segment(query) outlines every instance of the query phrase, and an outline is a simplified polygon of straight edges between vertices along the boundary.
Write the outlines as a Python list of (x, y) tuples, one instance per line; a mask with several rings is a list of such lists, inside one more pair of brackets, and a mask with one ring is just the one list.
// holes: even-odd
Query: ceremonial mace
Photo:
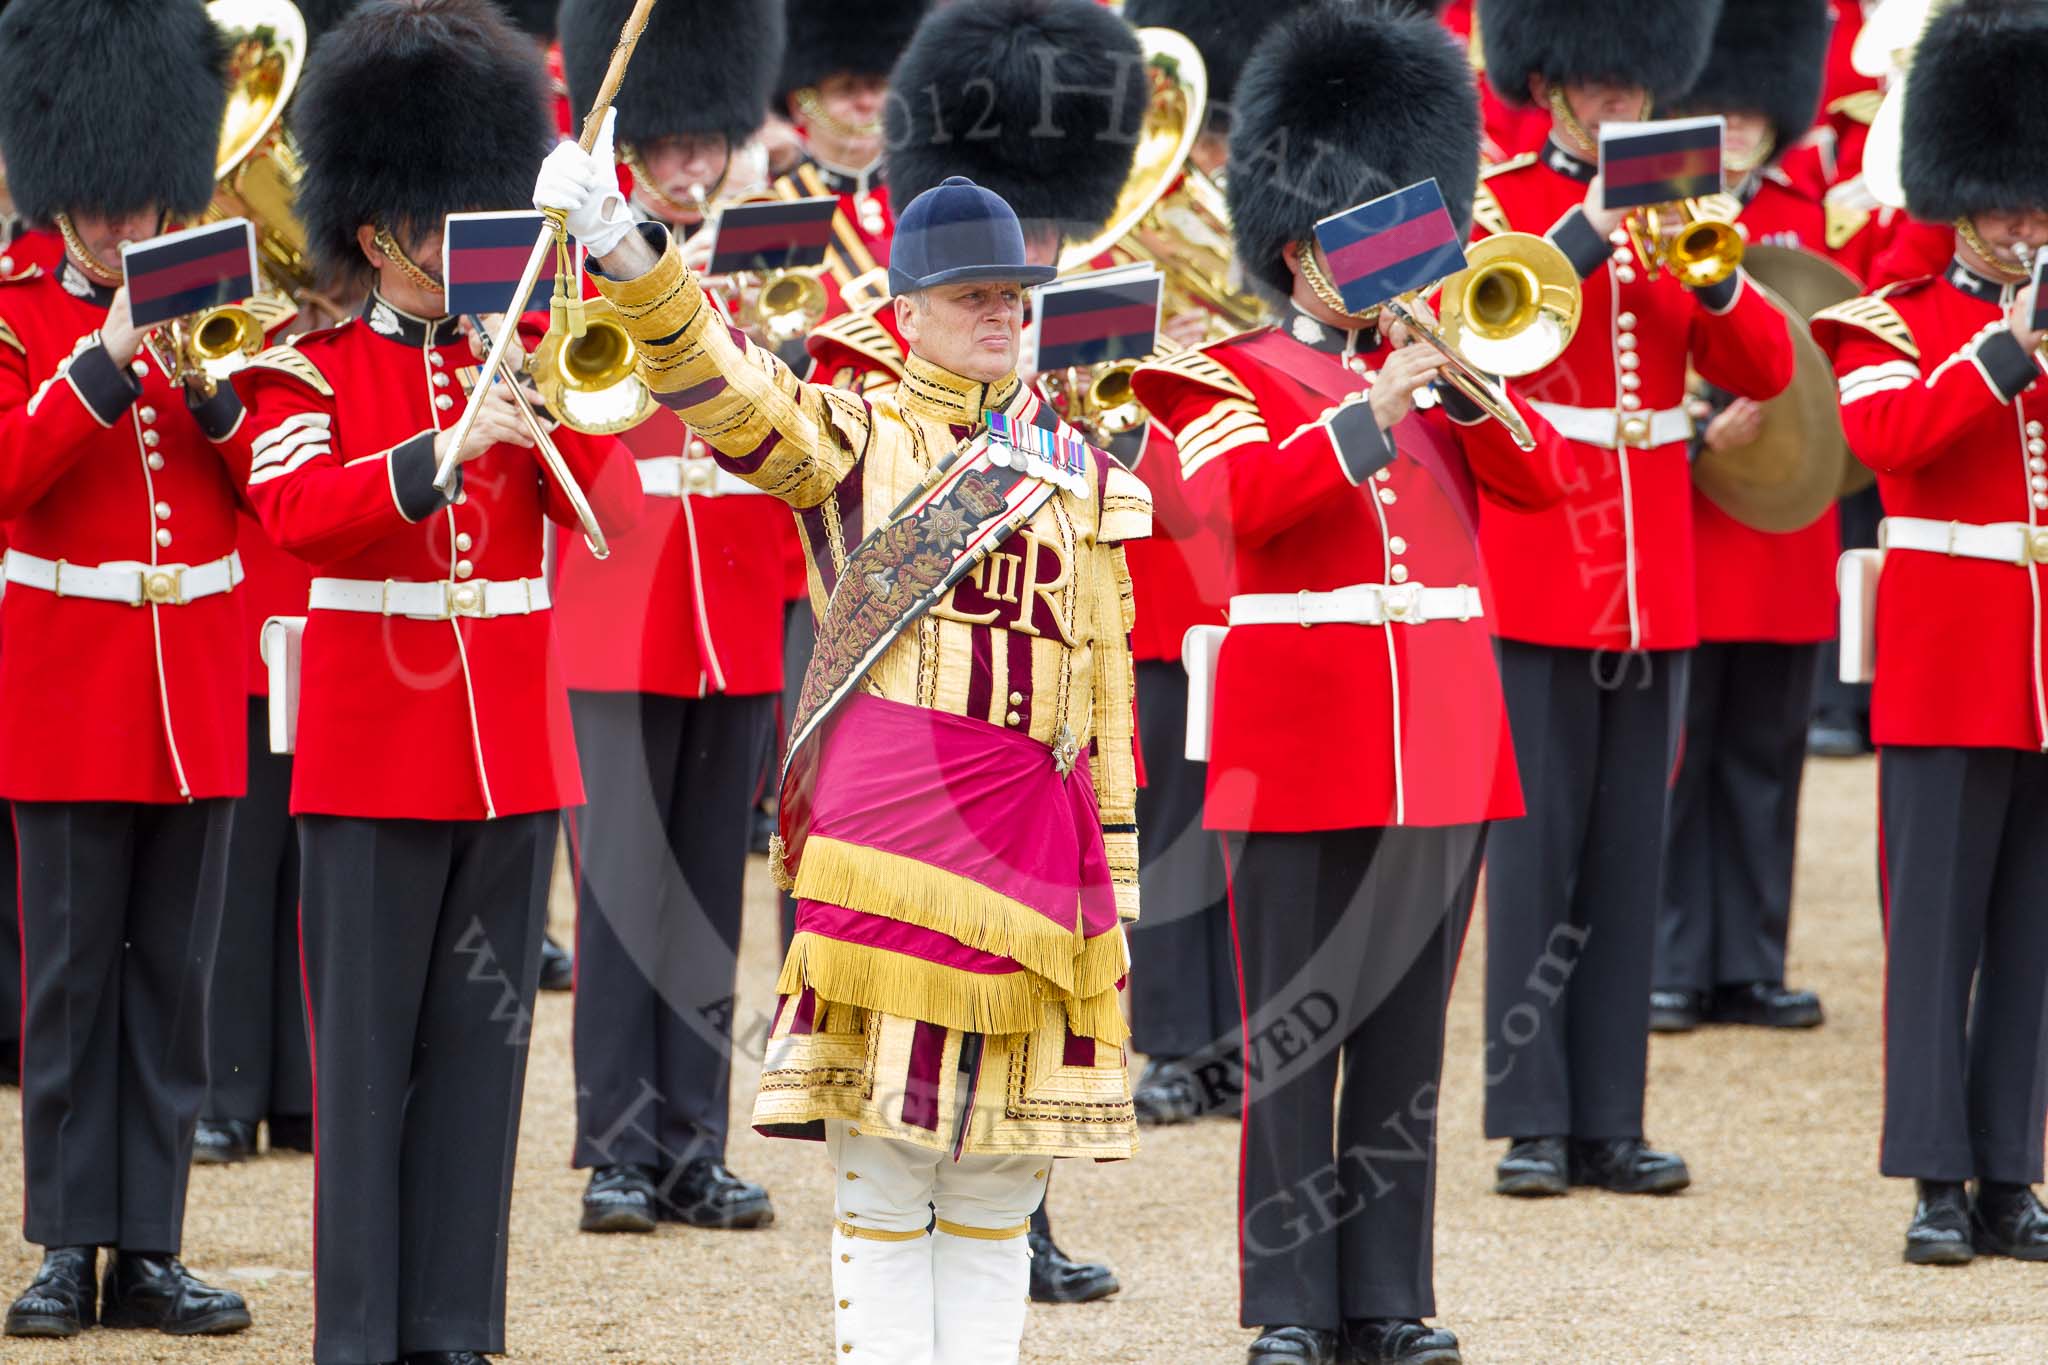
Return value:
[[(572, 338), (584, 336), (583, 300), (570, 267), (566, 216), (561, 210), (545, 210), (547, 222), (536, 241), (513, 297), (515, 305), (506, 312), (492, 341), (479, 381), (471, 392), (446, 454), (436, 473), (433, 486), (445, 496), (452, 496), (459, 467), (458, 455), (475, 424), (482, 403), (497, 378), (514, 383), (517, 377), (507, 366), (520, 320), (520, 305), (530, 297), (550, 251), (558, 254), (558, 266), (551, 309), (554, 325), (566, 325)], [(579, 141), (585, 152), (592, 150), (656, 0), (639, 0), (625, 22), (596, 99), (585, 120)], [(593, 554), (600, 559), (609, 554), (605, 536), (585, 495), (555, 447), (542, 433), (537, 448), (540, 458), (576, 511)]]

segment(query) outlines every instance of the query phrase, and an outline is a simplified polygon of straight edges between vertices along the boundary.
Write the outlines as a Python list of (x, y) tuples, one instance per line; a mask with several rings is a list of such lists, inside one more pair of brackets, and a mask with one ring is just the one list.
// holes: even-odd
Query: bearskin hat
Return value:
[(338, 23), (354, 8), (359, 0), (293, 0), (305, 21), (309, 40), (317, 41), (319, 37)]
[(2048, 111), (2048, 88), (2040, 79), (2048, 53), (2048, 6), (2037, 0), (1963, 0), (1937, 14), (1921, 38), (1906, 82), (1901, 173), (1909, 211), (1914, 218), (1937, 223), (1988, 210), (2048, 207), (2048, 151), (2025, 131), (2042, 126)]
[(1511, 104), (1529, 105), (1528, 77), (1540, 74), (1554, 81), (1603, 80), (1643, 86), (1660, 102), (1690, 87), (1705, 64), (1721, 8), (1720, 0), (1476, 0), (1475, 19), (1481, 29), (1487, 77), (1500, 96)]
[(1245, 0), (1127, 0), (1122, 13), (1135, 28), (1158, 27), (1180, 31), (1192, 42), (1204, 60), (1208, 90), (1208, 128), (1221, 134), (1228, 131), (1238, 83), (1245, 63), (1257, 41), (1276, 20), (1302, 7), (1306, 0), (1271, 0), (1267, 3), (1249, 3)]
[(449, 212), (526, 207), (540, 163), (556, 140), (547, 75), (537, 48), (488, 0), (363, 0), (315, 46), (289, 116), (307, 166), (295, 205), (317, 265), (331, 278), (360, 280), (370, 272), (356, 241), (360, 224), (435, 226)]
[(1773, 160), (1790, 150), (1811, 128), (1817, 115), (1832, 25), (1830, 0), (1725, 0), (1707, 64), (1688, 91), (1672, 99), (1673, 108), (1707, 113), (1758, 112), (1768, 117), (1774, 140)]
[(1285, 244), (1310, 238), (1318, 220), (1433, 176), (1462, 235), (1469, 230), (1479, 162), (1480, 124), (1476, 87), (1468, 64), (1435, 19), (1399, 9), (1357, 5), (1349, 0), (1322, 0), (1277, 25), (1260, 43), (1243, 71), (1231, 139), (1227, 196), (1239, 258), (1251, 284), (1278, 300), (1292, 293), (1292, 277), (1281, 255)]
[(1012, 206), (1029, 234), (1052, 222), (1066, 239), (1091, 236), (1108, 220), (1131, 168), (1151, 90), (1135, 30), (1093, 0), (954, 0), (922, 23), (890, 78), (894, 90), (917, 93), (886, 102), (884, 162), (893, 200), (901, 205), (956, 174), (992, 190)]
[[(616, 101), (618, 142), (629, 145), (680, 135), (721, 135), (736, 144), (752, 136), (765, 120), (781, 64), (784, 39), (783, 0), (663, 0), (652, 12)], [(564, 0), (560, 15), (560, 37), (565, 73), (579, 127), (594, 102), (634, 0)]]
[(211, 199), (226, 95), (225, 53), (218, 31), (200, 0), (14, 0), (0, 16), (0, 154), (17, 210), (31, 222), (47, 223), (59, 212), (81, 211), (110, 216), (156, 207), (181, 218), (198, 214)]
[(932, 8), (931, 0), (785, 0), (787, 37), (776, 101), (779, 109), (794, 92), (814, 86), (832, 73), (845, 72), (867, 75), (886, 75), (896, 64), (924, 15)]
[(555, 35), (559, 7), (558, 0), (495, 0), (517, 26), (533, 36), (551, 38)]

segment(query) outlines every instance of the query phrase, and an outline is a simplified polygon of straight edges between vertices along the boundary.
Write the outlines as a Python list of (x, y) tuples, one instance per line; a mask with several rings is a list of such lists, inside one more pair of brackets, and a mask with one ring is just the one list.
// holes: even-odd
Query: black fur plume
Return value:
[(2048, 207), (2048, 147), (2036, 133), (2048, 111), (2048, 84), (2042, 77), (2048, 57), (2048, 5), (2036, 0), (1964, 0), (1936, 16), (1919, 43), (1906, 87), (1902, 171), (1908, 210), (1916, 218), (1936, 223), (1987, 210)]
[(1303, 7), (1307, 0), (1271, 0), (1267, 3), (1250, 3), (1246, 0), (1127, 0), (1123, 15), (1135, 27), (1162, 27), (1180, 31), (1193, 43), (1202, 56), (1208, 80), (1209, 128), (1227, 133), (1244, 64), (1260, 38), (1272, 24)]
[(842, 71), (865, 75), (885, 75), (894, 67), (925, 14), (931, 9), (931, 0), (786, 0), (787, 38), (777, 96), (779, 107), (792, 92), (816, 85), (827, 76)]
[[(721, 135), (738, 144), (760, 128), (774, 93), (784, 42), (783, 0), (664, 0), (654, 8), (616, 100), (618, 141), (623, 145), (682, 135)], [(578, 126), (594, 103), (622, 27), (633, 8), (633, 0), (564, 0), (560, 16), (560, 39), (565, 71)]]
[(1769, 118), (1775, 142), (1773, 160), (1790, 150), (1810, 129), (1818, 112), (1832, 22), (1829, 0), (1725, 0), (1708, 62), (1688, 92), (1671, 100), (1673, 111), (1708, 113), (1757, 112)]
[(1481, 28), (1487, 77), (1502, 98), (1514, 104), (1529, 104), (1528, 77), (1535, 73), (1555, 80), (1604, 80), (1646, 87), (1660, 103), (1692, 86), (1706, 60), (1721, 7), (1720, 0), (1476, 0), (1476, 19)]

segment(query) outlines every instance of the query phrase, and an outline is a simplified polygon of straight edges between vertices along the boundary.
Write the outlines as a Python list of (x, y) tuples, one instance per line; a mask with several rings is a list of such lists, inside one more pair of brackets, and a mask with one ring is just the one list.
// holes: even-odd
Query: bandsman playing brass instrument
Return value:
[[(590, 803), (571, 817), (578, 909), (578, 972), (573, 1039), (577, 1116), (573, 1165), (590, 1171), (580, 1223), (585, 1231), (653, 1232), (662, 1219), (721, 1229), (763, 1226), (775, 1217), (768, 1191), (726, 1169), (732, 1057), (731, 1022), (753, 797), (774, 743), (776, 701), (783, 686), (782, 544), (794, 534), (785, 504), (716, 464), (705, 442), (664, 409), (629, 435), (647, 504), (640, 524), (601, 561), (577, 538), (561, 537), (557, 612), (563, 664)], [(640, 150), (634, 164), (651, 169), (758, 124), (777, 70), (775, 45), (732, 40), (775, 33), (781, 0), (667, 0), (653, 11), (626, 78), (624, 110)], [(564, 9), (571, 92), (579, 121), (597, 97), (625, 5), (572, 3)]]
[[(1276, 24), (1248, 62), (1234, 113), (1228, 193), (1240, 260), (1284, 321), (1141, 367), (1133, 388), (1177, 443), (1188, 502), (1227, 532), (1234, 597), (1214, 672), (1190, 665), (1190, 689), (1212, 703), (1204, 823), (1228, 839), (1231, 904), (1243, 985), (1244, 1056), (1269, 1028), (1280, 1059), (1247, 1074), (1241, 1180), (1241, 1322), (1257, 1330), (1248, 1365), (1447, 1365), (1460, 1359), (1455, 1337), (1422, 1321), (1435, 1313), (1432, 1277), (1436, 1093), (1450, 990), (1471, 909), (1488, 825), (1523, 810), (1487, 624), (1495, 609), (1473, 536), (1480, 509), (1544, 507), (1561, 499), (1570, 475), (1570, 451), (1525, 402), (1508, 398), (1536, 447), (1525, 454), (1507, 428), (1455, 393), (1419, 411), (1416, 397), (1441, 378), (1441, 356), (1386, 310), (1347, 311), (1315, 233), (1320, 219), (1433, 177), (1449, 210), (1443, 240), (1453, 248), (1468, 219), (1478, 166), (1479, 116), (1462, 60), (1429, 18), (1324, 1)], [(1288, 1023), (1296, 1009), (1328, 1022), (1312, 1041)], [(1300, 698), (1328, 700), (1308, 717)]]
[(1850, 451), (1875, 471), (1885, 510), (1881, 591), (1876, 594), (1871, 732), (1879, 750), (1880, 828), (1886, 939), (1882, 1174), (1916, 1181), (1918, 1202), (1904, 1239), (1906, 1262), (1953, 1266), (1984, 1254), (2048, 1261), (2048, 1215), (2030, 1188), (2041, 1181), (2048, 1089), (2043, 1082), (2043, 1019), (2048, 1016), (2048, 840), (2048, 679), (2040, 643), (2048, 626), (2048, 396), (2029, 260), (2048, 247), (2048, 161), (2033, 140), (1986, 136), (1986, 111), (2015, 127), (2037, 127), (2048, 103), (2032, 75), (2048, 57), (2048, 10), (2012, 0), (1964, 0), (1938, 13), (1922, 37), (1907, 90), (1901, 168), (1908, 209), (1917, 221), (1954, 224), (1954, 256), (1941, 275), (1898, 283), (1816, 315), (1815, 334), (1834, 354)]
[(1563, 356), (1518, 386), (1575, 450), (1578, 471), (1562, 504), (1539, 511), (1482, 508), (1480, 544), (1497, 592), (1492, 614), (1519, 769), (1528, 776), (1527, 817), (1498, 829), (1489, 845), (1485, 1133), (1511, 1144), (1497, 1171), (1496, 1190), (1512, 1196), (1562, 1195), (1577, 1184), (1630, 1193), (1668, 1193), (1690, 1182), (1683, 1158), (1648, 1147), (1643, 1134), (1650, 987), (1669, 775), (1675, 757), (1688, 651), (1697, 642), (1689, 415), (1683, 404), (1687, 366), (1739, 398), (1771, 399), (1792, 382), (1794, 354), (1785, 318), (1737, 272), (1697, 290), (1641, 260), (1619, 215), (1608, 214), (1596, 175), (1600, 124), (1640, 120), (1695, 79), (1707, 56), (1717, 8), (1669, 0), (1479, 0), (1487, 77), (1504, 98), (1549, 109), (1554, 127), (1544, 147), (1483, 174), (1473, 215), (1479, 232), (1542, 231), (1571, 257), (1583, 281), (1583, 322)]
[[(320, 265), (370, 285), (361, 316), (260, 355), (240, 377), (254, 450), (249, 495), (274, 541), (312, 566), (292, 799), (302, 832), (302, 955), (316, 1079), (315, 1362), (468, 1365), (503, 1348), (508, 1228), (525, 1061), (560, 810), (583, 798), (542, 564), (543, 518), (575, 526), (574, 491), (545, 474), (533, 448), (549, 434), (510, 382), (491, 383), (450, 498), (434, 488), (476, 360), (435, 274), (445, 214), (516, 206), (555, 137), (540, 54), (487, 0), (365, 0), (320, 43), (293, 109), (306, 166), (297, 207)], [(551, 437), (606, 529), (622, 530), (637, 513), (641, 492), (617, 444), (558, 429)]]
[(995, 194), (955, 177), (906, 205), (891, 249), (890, 280), (908, 353), (900, 389), (876, 400), (804, 382), (721, 321), (661, 227), (635, 225), (610, 180), (608, 136), (593, 155), (558, 147), (536, 186), (536, 206), (561, 210), (602, 271), (597, 282), (637, 338), (651, 385), (718, 451), (721, 466), (823, 517), (811, 559), (814, 602), (829, 602), (796, 716), (774, 861), (800, 900), (753, 1122), (767, 1134), (825, 1139), (837, 1174), (832, 1259), (837, 1359), (880, 1362), (1015, 1362), (1027, 1310), (1027, 1218), (1041, 1200), (1052, 1157), (1129, 1157), (1136, 1147), (1116, 986), (1128, 967), (1121, 922), (1137, 912), (1127, 581), (1120, 544), (1147, 532), (1144, 486), (1055, 419), (1015, 375), (1024, 287), (1053, 273), (1028, 263), (1017, 215)]
[[(191, 1143), (206, 1085), (205, 998), (220, 927), (231, 807), (245, 780), (236, 500), (249, 465), (243, 411), (232, 393), (180, 389), (133, 325), (119, 250), (207, 207), (226, 89), (214, 28), (199, 0), (114, 0), (88, 7), (57, 0), (15, 0), (0, 18), (0, 145), (15, 202), (29, 221), (57, 229), (64, 243), (31, 244), (0, 281), (0, 518), (9, 524), (0, 683), (0, 794), (12, 801), (21, 886), (24, 1237), (46, 1249), (40, 1272), (5, 1317), (9, 1336), (69, 1337), (94, 1324), (186, 1334), (237, 1332), (251, 1322), (241, 1296), (200, 1283), (180, 1263)], [(81, 717), (85, 728), (50, 724), (53, 716)]]

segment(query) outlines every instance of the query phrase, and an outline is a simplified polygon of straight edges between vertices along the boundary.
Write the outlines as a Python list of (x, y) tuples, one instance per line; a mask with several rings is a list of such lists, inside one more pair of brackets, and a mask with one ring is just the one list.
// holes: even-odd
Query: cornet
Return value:
[(1741, 265), (1745, 243), (1731, 221), (1716, 216), (1719, 205), (1703, 199), (1690, 199), (1667, 205), (1647, 207), (1630, 214), (1624, 221), (1633, 246), (1653, 280), (1660, 269), (1668, 269), (1681, 283), (1691, 288), (1706, 288), (1728, 279)]
[(1092, 444), (1103, 446), (1113, 439), (1141, 428), (1149, 416), (1134, 394), (1131, 380), (1141, 361), (1130, 359), (1089, 367), (1075, 367), (1041, 374), (1037, 385), (1063, 418), (1088, 436)]
[(217, 307), (188, 318), (177, 319), (147, 333), (143, 342), (172, 384), (189, 385), (203, 397), (212, 398), (220, 382), (230, 377), (266, 346), (265, 328), (249, 308), (234, 305)]

